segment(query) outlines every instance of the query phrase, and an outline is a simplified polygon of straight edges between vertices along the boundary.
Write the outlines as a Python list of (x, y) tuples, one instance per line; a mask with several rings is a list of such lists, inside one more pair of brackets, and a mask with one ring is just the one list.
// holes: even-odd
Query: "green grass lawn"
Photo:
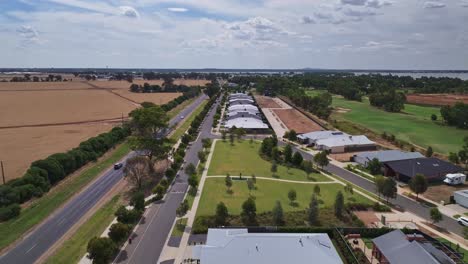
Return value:
[[(308, 207), (313, 191), (315, 184), (281, 182), (268, 180), (257, 179), (256, 190), (252, 191), (252, 195), (256, 198), (257, 213), (271, 211), (275, 204), (276, 200), (280, 201), (285, 212), (303, 210)], [(198, 208), (197, 215), (214, 215), (217, 204), (221, 201), (225, 203), (230, 214), (236, 215), (240, 214), (242, 204), (249, 196), (249, 191), (245, 180), (233, 180), (232, 194), (227, 193), (224, 178), (207, 178), (203, 190), (201, 197), (200, 204)], [(319, 184), (321, 190), (319, 199), (322, 200), (321, 207), (332, 207), (337, 193), (340, 189), (345, 196), (345, 202), (359, 202), (371, 204), (373, 202), (356, 193), (352, 195), (348, 193), (344, 192), (344, 186), (337, 184)], [(288, 192), (292, 189), (296, 190), (297, 195), (296, 206), (291, 206), (288, 197)]]
[(386, 132), (394, 135), (399, 139), (415, 144), (424, 148), (431, 146), (437, 152), (444, 154), (451, 152), (457, 152), (462, 144), (464, 136), (468, 136), (468, 131), (444, 125), (439, 122), (434, 122), (430, 120), (431, 114), (436, 114), (440, 121), (440, 110), (436, 107), (429, 107), (406, 104), (403, 113), (389, 113), (371, 106), (366, 98), (363, 102), (351, 101), (335, 96), (333, 98), (333, 106), (345, 108), (351, 110), (345, 113), (337, 113), (333, 115), (332, 119), (344, 120), (366, 127), (379, 134)]
[(77, 176), (63, 184), (37, 200), (30, 206), (22, 210), (20, 216), (0, 224), (0, 248), (3, 248), (13, 242), (31, 228), (42, 221), (80, 190), (113, 164), (130, 152), (128, 144), (124, 143), (118, 147), (109, 157), (97, 163)]
[(189, 129), (190, 125), (197, 115), (202, 111), (204, 107), (208, 102), (209, 101), (205, 100), (196, 108), (196, 110), (191, 113), (190, 116), (186, 116), (186, 117), (180, 121), (184, 123), (178, 127), (170, 137), (170, 139), (176, 140), (178, 139)]
[[(460, 246), (458, 252), (463, 253), (463, 260), (466, 264), (468, 261), (468, 251), (461, 247)], [(436, 239), (442, 242), (450, 244), (452, 249), (456, 250), (456, 244), (454, 244), (451, 242), (445, 239), (445, 238), (440, 237)]]
[(180, 237), (182, 236), (186, 226), (188, 218), (181, 218), (177, 220), (175, 225), (172, 231), (172, 232), (171, 236), (176, 237)]
[(108, 202), (91, 216), (91, 218), (82, 225), (79, 228), (71, 238), (67, 239), (55, 253), (47, 259), (45, 263), (78, 263), (81, 258), (83, 257), (87, 250), (87, 245), (90, 239), (96, 236), (100, 236), (115, 217), (114, 214), (117, 209), (121, 204), (119, 199), (120, 195), (115, 196)]
[[(272, 177), (273, 173), (271, 171), (271, 163), (261, 158), (259, 154), (259, 149), (261, 144), (259, 141), (255, 141), (251, 144), (248, 139), (240, 142), (236, 140), (233, 147), (228, 141), (224, 142), (219, 140), (216, 142), (215, 151), (208, 171), (208, 175), (225, 175), (228, 173), (232, 176), (239, 176), (240, 172), (243, 175), (250, 176), (254, 174), (258, 177)], [(278, 164), (275, 175), (280, 179), (303, 181), (331, 181), (329, 178), (318, 173), (311, 173), (308, 180), (305, 171), (294, 168), (287, 169), (287, 167)]]

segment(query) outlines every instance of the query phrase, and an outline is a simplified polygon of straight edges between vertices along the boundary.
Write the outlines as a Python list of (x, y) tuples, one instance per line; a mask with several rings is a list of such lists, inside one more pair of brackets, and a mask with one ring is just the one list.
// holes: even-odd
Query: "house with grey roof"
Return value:
[(424, 157), (421, 153), (417, 152), (406, 152), (398, 150), (384, 150), (382, 151), (363, 152), (356, 154), (352, 157), (353, 161), (365, 167), (366, 167), (368, 162), (374, 159), (378, 159), (381, 163), (384, 162), (395, 161), (413, 159), (418, 158), (422, 158)]
[(454, 264), (457, 262), (454, 261), (442, 251), (436, 248), (429, 242), (425, 241), (424, 237), (412, 235), (408, 236), (404, 234), (401, 230), (395, 230), (372, 240), (373, 244), (372, 254), (380, 264), (409, 264), (407, 263), (416, 264)]
[(302, 263), (338, 264), (343, 263), (338, 254), (332, 242), (326, 233), (249, 233), (247, 229), (208, 229), (207, 241), (205, 245), (196, 245), (192, 252), (192, 258), (200, 261), (201, 264), (217, 264), (221, 263), (226, 264), (256, 264), (267, 263), (269, 264)]
[(376, 143), (370, 140), (364, 135), (353, 136), (349, 135), (342, 135), (340, 136), (336, 136), (317, 140), (315, 143), (316, 148), (320, 150), (325, 150), (331, 153), (340, 153), (356, 151), (376, 150), (377, 148)]
[(325, 139), (335, 137), (345, 136), (349, 136), (349, 135), (343, 132), (339, 131), (315, 131), (307, 133), (301, 134), (297, 136), (298, 139), (301, 143), (306, 144), (310, 146), (314, 146), (317, 140)]

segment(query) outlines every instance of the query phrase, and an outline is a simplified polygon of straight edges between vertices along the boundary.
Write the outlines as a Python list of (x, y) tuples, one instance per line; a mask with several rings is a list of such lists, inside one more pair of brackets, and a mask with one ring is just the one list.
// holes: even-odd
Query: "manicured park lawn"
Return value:
[[(397, 139), (401, 139), (425, 148), (431, 146), (437, 152), (444, 154), (451, 152), (458, 152), (465, 136), (468, 136), (468, 132), (465, 130), (457, 129), (453, 127), (443, 125), (441, 121), (440, 108), (434, 107), (405, 104), (405, 108), (402, 113), (390, 113), (370, 106), (368, 100), (364, 98), (363, 102), (350, 101), (338, 96), (333, 96), (332, 106), (336, 107), (340, 107), (351, 110), (345, 113), (334, 114), (333, 118), (338, 120), (342, 119), (368, 128), (379, 134), (386, 132), (395, 135)], [(308, 94), (312, 96), (324, 92), (320, 90), (308, 91)], [(430, 119), (432, 114), (436, 115), (439, 121), (434, 122)]]
[[(272, 177), (273, 173), (271, 171), (271, 163), (261, 158), (259, 154), (259, 150), (261, 143), (260, 141), (254, 141), (251, 144), (249, 140), (243, 140), (240, 142), (236, 140), (233, 146), (229, 143), (228, 139), (226, 142), (220, 140), (216, 141), (215, 151), (208, 171), (208, 175), (225, 175), (228, 173), (232, 176), (239, 176), (240, 172), (243, 175), (250, 176), (254, 174), (257, 177)], [(301, 181), (332, 181), (327, 177), (317, 173), (310, 174), (308, 180), (306, 173), (302, 170), (291, 168), (289, 170), (284, 166), (278, 165), (276, 175), (278, 179), (283, 179)]]
[[(315, 184), (281, 182), (277, 181), (257, 179), (256, 190), (252, 191), (252, 194), (255, 198), (257, 209), (257, 213), (271, 211), (274, 206), (276, 200), (280, 201), (285, 212), (303, 210), (307, 208), (311, 198)], [(203, 190), (197, 213), (198, 216), (205, 215), (214, 215), (217, 204), (221, 201), (225, 203), (230, 214), (235, 215), (240, 214), (242, 204), (249, 196), (249, 191), (245, 180), (237, 180), (233, 179), (232, 194), (228, 194), (224, 178), (207, 178)], [(321, 207), (332, 207), (337, 193), (340, 189), (345, 196), (345, 202), (356, 202), (372, 204), (372, 201), (356, 193), (352, 195), (344, 191), (344, 185), (336, 184), (319, 184), (321, 190), (319, 199), (322, 200)], [(288, 192), (293, 188), (297, 194), (296, 206), (291, 206), (288, 197)]]

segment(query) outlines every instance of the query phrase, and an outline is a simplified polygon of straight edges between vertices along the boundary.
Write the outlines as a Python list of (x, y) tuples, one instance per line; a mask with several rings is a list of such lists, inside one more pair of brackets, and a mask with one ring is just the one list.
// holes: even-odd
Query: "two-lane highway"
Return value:
[[(0, 263), (10, 264), (20, 264), (34, 263), (65, 234), (74, 225), (110, 191), (123, 177), (122, 169), (113, 171), (112, 167), (80, 193), (73, 198), (32, 231), (16, 245), (2, 256), (0, 258)], [(168, 122), (171, 127), (180, 121), (182, 116), (187, 116), (192, 112), (207, 98), (206, 95), (202, 95)], [(127, 159), (136, 155), (133, 151), (120, 161), (124, 163)]]

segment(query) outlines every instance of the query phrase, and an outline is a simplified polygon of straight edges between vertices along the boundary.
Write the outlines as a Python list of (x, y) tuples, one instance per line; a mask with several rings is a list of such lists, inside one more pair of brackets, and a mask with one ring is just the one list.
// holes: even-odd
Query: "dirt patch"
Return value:
[(452, 196), (455, 191), (468, 189), (468, 185), (467, 184), (454, 186), (444, 185), (446, 184), (439, 184), (441, 185), (430, 186), (427, 190), (423, 195), (424, 197), (433, 201), (436, 203), (441, 203), (439, 202), (444, 201), (446, 203), (450, 202), (450, 196)]
[(363, 221), (366, 226), (369, 227), (376, 227), (376, 223), (380, 221), (373, 211), (354, 211), (353, 213), (362, 221)]
[(0, 126), (12, 126), (38, 124), (48, 124), (68, 122), (75, 122), (114, 118), (120, 118), (122, 114), (126, 115), (138, 106), (124, 99), (114, 95), (106, 91), (92, 90), (69, 90), (67, 91), (58, 91), (38, 92), (34, 91), (22, 92), (1, 92), (0, 101)]
[(83, 89), (87, 89), (92, 88), (84, 81), (73, 81), (71, 82), (0, 82), (0, 91), (11, 90), (64, 90)]
[(80, 142), (104, 132), (110, 131), (114, 124), (106, 123), (97, 123), (95, 124), (72, 125), (26, 128), (4, 129), (0, 129), (0, 149), (1, 151), (0, 160), (3, 160), (6, 178), (8, 180), (22, 176), (32, 162), (58, 152), (63, 152), (78, 146)]
[(315, 131), (319, 131), (323, 129), (320, 126), (295, 109), (273, 109), (274, 112), (281, 120), (287, 127), (290, 130), (294, 130), (298, 133), (305, 133)]
[(462, 102), (466, 104), (468, 104), (468, 95), (450, 94), (408, 94), (407, 96), (406, 94), (407, 102), (411, 104), (428, 105), (435, 105), (439, 106), (448, 105), (453, 105), (457, 102)]
[(351, 157), (360, 152), (349, 152), (347, 153), (342, 153), (332, 154), (328, 155), (333, 159), (342, 162), (350, 162)]
[(340, 113), (346, 113), (352, 110), (350, 109), (340, 107), (336, 107), (334, 108), (335, 112)]
[(282, 108), (273, 98), (265, 96), (255, 96), (255, 99), (258, 105), (262, 108)]

